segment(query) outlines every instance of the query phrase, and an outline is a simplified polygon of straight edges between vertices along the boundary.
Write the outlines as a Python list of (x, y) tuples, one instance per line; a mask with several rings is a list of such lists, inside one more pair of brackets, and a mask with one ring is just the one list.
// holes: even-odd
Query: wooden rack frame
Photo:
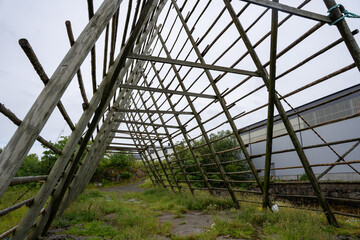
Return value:
[[(359, 202), (353, 199), (334, 199), (325, 196), (321, 188), (321, 178), (336, 166), (346, 165), (359, 175), (359, 159), (344, 160), (360, 143), (359, 137), (333, 141), (325, 140), (318, 131), (320, 127), (351, 119), (360, 119), (359, 113), (314, 125), (310, 125), (303, 116), (307, 111), (359, 92), (357, 90), (300, 110), (290, 104), (294, 98), (306, 98), (306, 91), (325, 83), (334, 84), (330, 79), (340, 77), (350, 72), (359, 78), (360, 62), (360, 50), (354, 37), (359, 30), (350, 30), (344, 18), (332, 27), (326, 25), (342, 17), (341, 9), (335, 8), (327, 16), (303, 9), (312, 1), (306, 0), (295, 7), (295, 3), (281, 4), (278, 0), (206, 1), (147, 0), (139, 1), (133, 7), (132, 0), (105, 0), (95, 13), (92, 0), (88, 0), (89, 23), (75, 40), (70, 21), (65, 22), (71, 48), (52, 76), (48, 77), (28, 41), (22, 38), (19, 42), (45, 87), (23, 120), (19, 119), (1, 103), (0, 112), (19, 126), (0, 156), (0, 198), (10, 185), (45, 180), (37, 196), (0, 211), (4, 215), (24, 205), (30, 206), (27, 213), (18, 226), (1, 235), (0, 239), (13, 233), (12, 239), (34, 239), (47, 232), (52, 222), (85, 188), (96, 169), (98, 163), (107, 151), (138, 153), (153, 184), (180, 192), (187, 188), (193, 195), (196, 190), (205, 190), (212, 194), (217, 190), (228, 191), (237, 209), (244, 200), (239, 194), (261, 194), (263, 198), (262, 205), (264, 209), (271, 209), (272, 203), (270, 197), (281, 197), (281, 194), (270, 194), (269, 189), (275, 182), (270, 180), (270, 171), (303, 168), (314, 191), (314, 196), (292, 196), (300, 198), (316, 198), (329, 223), (338, 227), (335, 214), (350, 215), (346, 213), (335, 212), (329, 207), (328, 200)], [(48, 175), (22, 179), (13, 179), (36, 139), (60, 156)], [(39, 135), (56, 106), (73, 133), (62, 152)], [(62, 96), (76, 74), (82, 100), (83, 115), (74, 124), (61, 101)], [(301, 74), (309, 70), (309, 63), (324, 64), (337, 59), (327, 59), (320, 57), (345, 44), (350, 64), (339, 63), (336, 69), (325, 68), (316, 75), (317, 80), (301, 78)], [(320, 32), (325, 27), (342, 35), (309, 50), (305, 57), (292, 59), (287, 56), (305, 48), (301, 44), (309, 39), (322, 41)], [(306, 150), (328, 148), (336, 157), (335, 161), (313, 164), (307, 155)], [(300, 164), (287, 167), (271, 168), (273, 155), (295, 152)], [(284, 31), (290, 21), (306, 23), (307, 30), (283, 43)], [(245, 142), (243, 134), (266, 125), (266, 139)], [(306, 131), (313, 132), (321, 142), (310, 146), (303, 146), (297, 134)], [(215, 144), (226, 137), (234, 137), (237, 147), (220, 151), (215, 150)], [(104, 58), (101, 64), (96, 62), (96, 43), (102, 33), (105, 37)], [(83, 78), (80, 68), (89, 54), (91, 63), (91, 80), (89, 85)], [(286, 135), (293, 146), (280, 150), (273, 150), (274, 141)], [(242, 158), (232, 161), (220, 161), (220, 155), (237, 151), (242, 151)], [(244, 161), (249, 168), (245, 171), (226, 171), (226, 165)], [(263, 153), (253, 154), (247, 146), (263, 142), (266, 146)], [(290, 120), (296, 115), (306, 125), (301, 129), (295, 129)], [(239, 190), (237, 183), (255, 183), (257, 190)], [(284, 125), (286, 132), (273, 137), (275, 124), (280, 122)], [(224, 129), (229, 130), (229, 134), (218, 139), (210, 138), (213, 132)], [(336, 5), (335, 0), (323, 0), (323, 13)], [(334, 145), (351, 144), (345, 153), (338, 153)], [(267, 123), (246, 127), (252, 119), (262, 120), (267, 118)], [(265, 158), (264, 168), (255, 168), (254, 159)], [(327, 166), (326, 170), (316, 177), (313, 168)], [(127, 6), (127, 14), (122, 17), (118, 8), (123, 5)], [(232, 180), (229, 176), (252, 176), (244, 180)], [(92, 85), (92, 96), (86, 96), (85, 87)], [(204, 148), (209, 149), (210, 153), (200, 155), (198, 151)], [(202, 164), (204, 157), (210, 157), (213, 162)], [(205, 142), (201, 145), (193, 145), (200, 138)], [(297, 81), (295, 89), (285, 86)], [(183, 152), (189, 152), (189, 157), (181, 158)], [(209, 175), (218, 175), (221, 179), (211, 179)], [(216, 166), (217, 171), (208, 171), (210, 166)], [(197, 175), (201, 179), (191, 180), (192, 175)], [(262, 29), (256, 34), (252, 33), (252, 29)], [(100, 68), (104, 71), (98, 76), (96, 70)], [(185, 162), (190, 159), (194, 160), (191, 166)], [(249, 14), (257, 18), (249, 21)], [(263, 179), (259, 174), (260, 170), (264, 172)], [(199, 24), (207, 24), (206, 30)], [(116, 44), (117, 39), (121, 39), (121, 44)], [(84, 151), (87, 156), (81, 161)], [(179, 145), (186, 147), (179, 151)], [(284, 84), (283, 78), (290, 83)], [(222, 183), (223, 187), (214, 184)], [(125, 24), (123, 29), (118, 27)]]

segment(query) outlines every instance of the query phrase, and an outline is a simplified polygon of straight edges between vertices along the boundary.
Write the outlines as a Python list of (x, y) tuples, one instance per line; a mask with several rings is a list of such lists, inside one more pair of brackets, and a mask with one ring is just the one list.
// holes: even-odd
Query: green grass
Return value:
[(141, 206), (137, 203), (122, 201), (116, 193), (98, 192), (100, 191), (92, 190), (81, 195), (76, 202), (67, 209), (62, 217), (57, 219), (54, 223), (54, 227), (68, 227), (66, 233), (76, 235), (82, 236), (101, 237), (107, 239), (150, 239), (156, 235), (169, 235), (171, 227), (165, 224), (161, 224), (155, 214), (144, 206)]
[[(166, 236), (174, 240), (214, 240), (219, 236), (227, 236), (240, 239), (337, 239), (337, 236), (350, 236), (356, 239), (360, 234), (360, 219), (336, 216), (341, 228), (329, 227), (324, 214), (288, 208), (280, 208), (279, 213), (263, 212), (259, 204), (241, 203), (241, 210), (235, 209), (231, 199), (211, 196), (207, 193), (201, 192), (193, 196), (189, 192), (177, 193), (164, 189), (148, 187), (143, 193), (129, 193), (121, 195), (117, 193), (101, 192), (90, 188), (78, 198), (65, 212), (62, 217), (55, 220), (53, 227), (66, 229), (66, 233), (93, 239), (155, 239), (159, 236)], [(165, 212), (173, 213), (175, 218), (179, 218), (185, 223), (185, 213), (194, 210), (211, 214), (215, 222), (210, 229), (202, 233), (184, 237), (171, 235), (172, 223), (160, 223), (158, 216)], [(24, 207), (0, 219), (0, 228), (3, 232), (16, 225), (28, 208)], [(8, 190), (4, 198), (0, 199), (0, 207), (4, 208), (11, 204), (18, 196), (19, 188), (13, 188)], [(25, 200), (37, 191), (33, 190), (24, 198)], [(252, 196), (251, 200), (259, 200)], [(149, 185), (146, 181), (144, 185)]]
[[(34, 197), (39, 189), (40, 185), (36, 185), (33, 187), (29, 187), (33, 185), (26, 184), (26, 185), (19, 186), (9, 187), (4, 194), (0, 199), (0, 209), (5, 209), (13, 205), (21, 202), (30, 198)], [(4, 216), (0, 217), (0, 234), (6, 231), (19, 224), (20, 221), (25, 214), (28, 208), (24, 206)], [(22, 198), (18, 200), (19, 196)]]
[(229, 199), (211, 196), (206, 193), (200, 193), (195, 196), (192, 195), (188, 192), (178, 193), (170, 192), (169, 190), (161, 188), (153, 188), (145, 190), (143, 193), (129, 193), (123, 196), (126, 198), (137, 198), (149, 204), (152, 209), (156, 211), (167, 211), (171, 212), (175, 214), (184, 213), (190, 210), (201, 210), (207, 212), (218, 210), (230, 209), (234, 207), (234, 205), (231, 199)]

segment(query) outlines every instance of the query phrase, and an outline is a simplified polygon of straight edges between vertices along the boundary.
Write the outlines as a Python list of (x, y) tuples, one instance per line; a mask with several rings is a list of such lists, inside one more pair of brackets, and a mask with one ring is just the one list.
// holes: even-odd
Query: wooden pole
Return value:
[[(277, 30), (278, 22), (278, 11), (274, 9), (272, 11), (271, 40), (270, 51), (270, 65), (269, 88), (268, 106), (267, 127), (266, 152), (265, 160), (265, 164), (263, 192), (263, 203), (262, 207), (265, 211), (269, 205), (270, 207), (269, 200), (269, 188), (270, 172), (272, 152), (273, 125), (274, 119), (274, 110), (275, 86), (276, 76), (277, 42), (277, 36), (278, 28)], [(278, 4), (279, 0), (272, 0)]]
[[(91, 71), (92, 81), (93, 93), (95, 93), (97, 89), (96, 76), (96, 52), (95, 43), (91, 50)], [(93, 0), (87, 0), (88, 6), (88, 13), (89, 21), (93, 18), (94, 14), (94, 11)]]
[[(318, 198), (320, 204), (326, 216), (330, 225), (339, 226), (334, 215), (331, 210), (329, 205), (324, 196), (322, 192), (319, 184), (311, 167), (303, 149), (295, 133), (293, 128), (279, 99), (276, 95), (274, 103), (284, 124), (287, 131), (291, 140), (304, 167), (304, 169), (309, 179)], [(232, 18), (234, 23), (240, 34), (260, 74), (261, 75), (265, 85), (269, 90), (269, 81), (267, 73), (256, 53), (238, 18), (237, 18), (234, 10), (229, 0), (223, 0)]]
[[(115, 11), (116, 7), (120, 4), (121, 0), (105, 0), (99, 9), (98, 13), (96, 14), (82, 32), (74, 46), (69, 51), (52, 76), (49, 82), (39, 96), (5, 148), (0, 156), (0, 169), (3, 169), (0, 173), (0, 197), (2, 196), (31, 148), (35, 140), (41, 131), (61, 97), (90, 50)], [(33, 224), (29, 222), (28, 226)]]
[[(119, 55), (115, 62), (109, 71), (109, 73), (102, 83), (94, 96), (99, 96), (101, 100), (95, 112), (95, 115), (85, 136), (83, 141), (77, 151), (77, 153), (72, 163), (72, 165), (67, 168), (65, 176), (58, 185), (51, 202), (47, 208), (47, 214), (51, 215), (43, 218), (42, 223), (32, 235), (31, 238), (36, 238), (41, 232), (40, 228), (44, 227), (44, 231), (46, 232), (54, 218), (57, 212), (63, 197), (65, 194), (67, 188), (71, 182), (73, 175), (77, 168), (77, 164), (79, 161), (83, 151), (86, 147), (91, 135), (100, 119), (104, 113), (113, 95), (117, 81), (117, 79), (124, 77), (126, 70), (130, 65), (128, 62), (124, 68), (124, 65), (126, 60), (126, 56), (132, 48), (135, 41), (141, 30), (143, 25), (147, 20), (149, 14), (156, 4), (156, 0), (150, 1), (144, 11), (145, 11), (140, 19), (136, 29), (132, 33), (126, 45)], [(144, 40), (146, 36), (147, 32), (140, 38)], [(90, 108), (95, 105), (90, 104)], [(43, 226), (46, 222), (46, 227)]]
[[(44, 85), (48, 84), (49, 80), (48, 76), (47, 75), (39, 61), (36, 55), (28, 41), (25, 39), (19, 39), (19, 44), (27, 56), (41, 80), (43, 81)], [(60, 99), (57, 105), (57, 106), (60, 112), (69, 126), (71, 130), (72, 130), (76, 129), (70, 118), (63, 105)]]
[[(86, 94), (84, 85), (82, 75), (80, 68), (79, 69), (77, 72), (77, 75), (80, 92), (83, 99), (83, 109), (85, 109), (88, 107), (89, 103), (88, 99)], [(75, 40), (73, 34), (71, 23), (70, 21), (66, 21), (65, 24), (67, 31), (68, 36), (71, 48), (75, 43)]]
[[(0, 112), (2, 113), (14, 123), (15, 125), (20, 126), (20, 125), (22, 122), (13, 112), (5, 107), (6, 106), (0, 103)], [(51, 150), (55, 153), (61, 155), (62, 153), (61, 151), (52, 144), (39, 135), (37, 138), (37, 142), (38, 141), (45, 146)]]
[[(342, 37), (343, 38), (346, 45), (359, 71), (360, 71), (360, 50), (358, 45), (350, 29), (347, 24), (346, 20), (344, 19), (335, 24)], [(331, 11), (330, 12), (330, 16), (333, 22), (337, 20), (343, 16), (343, 15), (340, 10), (339, 7), (337, 7)], [(337, 5), (335, 1), (336, 0), (323, 0), (328, 9), (329, 9)]]

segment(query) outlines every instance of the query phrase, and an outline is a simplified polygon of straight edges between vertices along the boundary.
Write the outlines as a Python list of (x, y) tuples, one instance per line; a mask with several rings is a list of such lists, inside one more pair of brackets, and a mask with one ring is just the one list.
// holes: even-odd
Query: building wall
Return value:
[[(308, 123), (312, 125), (325, 123), (329, 121), (360, 113), (360, 93), (356, 93), (307, 111), (301, 114)], [(350, 119), (314, 128), (326, 142), (331, 142), (356, 138), (360, 138), (360, 116)], [(266, 125), (246, 132), (241, 135), (245, 143), (248, 144), (248, 149), (251, 155), (264, 154), (266, 143)], [(338, 158), (328, 147), (319, 147), (321, 148), (306, 149), (305, 153), (309, 160), (310, 164), (316, 164), (331, 163), (335, 162)], [(329, 179), (342, 180), (360, 180), (360, 175), (347, 165), (337, 165), (327, 174), (321, 179), (325, 180)], [(303, 166), (295, 151), (285, 153), (277, 154), (272, 155), (272, 168), (280, 168), (298, 166)], [(276, 136), (286, 133), (283, 123), (279, 121), (274, 123), (273, 152), (288, 149), (293, 149), (293, 145), (288, 135), (276, 138)], [(307, 130), (296, 133), (303, 147), (324, 143), (321, 139), (311, 130)], [(286, 179), (298, 179), (304, 172), (303, 168), (294, 168), (296, 169), (276, 170), (271, 171), (271, 175), (277, 178)], [(346, 144), (333, 145), (332, 148), (341, 156), (357, 142), (344, 143)], [(303, 129), (307, 126), (303, 120), (296, 116), (289, 118), (295, 130)], [(345, 161), (351, 161), (360, 160), (360, 145), (345, 157)], [(264, 169), (265, 156), (261, 157), (253, 158), (256, 169)], [(313, 170), (316, 175), (321, 173), (329, 167), (313, 167)], [(310, 104), (314, 106), (329, 99), (328, 97)], [(360, 171), (360, 164), (351, 164), (358, 171)], [(261, 122), (257, 124), (260, 125), (265, 122)], [(262, 170), (260, 176), (264, 175)]]

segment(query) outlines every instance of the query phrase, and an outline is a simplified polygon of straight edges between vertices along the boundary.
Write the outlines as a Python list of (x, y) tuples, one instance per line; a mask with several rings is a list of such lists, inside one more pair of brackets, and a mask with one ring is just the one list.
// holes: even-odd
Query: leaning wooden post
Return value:
[(18, 128), (0, 156), (0, 169), (3, 169), (0, 173), (0, 197), (3, 195), (32, 146), (35, 140), (41, 131), (70, 82), (84, 60), (114, 13), (122, 0), (105, 0), (100, 7), (98, 12), (92, 19), (82, 32), (74, 46), (69, 51), (52, 76), (49, 82), (39, 96), (25, 117), (21, 126)]
[[(315, 193), (322, 208), (326, 216), (329, 223), (335, 226), (339, 226), (333, 213), (321, 190), (319, 183), (316, 178), (305, 153), (296, 135), (291, 123), (288, 118), (282, 104), (277, 96), (275, 96), (274, 103), (277, 109), (287, 131), (301, 162), (313, 188)], [(267, 73), (261, 62), (239, 20), (229, 0), (223, 0), (232, 18), (234, 23), (246, 46), (263, 80), (265, 85), (269, 90), (269, 81)]]
[[(350, 29), (345, 20), (346, 19), (341, 20), (335, 24), (339, 31), (353, 59), (359, 71), (360, 71), (360, 50), (358, 45)], [(335, 7), (338, 4), (336, 4), (335, 0), (323, 0), (328, 9), (335, 8), (330, 11), (330, 16), (331, 18), (334, 22), (339, 19), (343, 17), (343, 15), (341, 12), (339, 7)]]
[[(46, 86), (49, 81), (49, 79), (45, 71), (39, 61), (36, 55), (27, 39), (19, 39), (19, 44), (30, 61), (38, 75)], [(60, 99), (57, 105), (57, 106), (62, 115), (72, 131), (76, 128), (75, 127), (64, 107)]]
[[(269, 188), (270, 172), (272, 152), (273, 125), (274, 117), (274, 104), (275, 92), (276, 70), (277, 41), (278, 23), (278, 11), (274, 9), (272, 11), (271, 41), (270, 50), (270, 65), (269, 88), (268, 106), (267, 129), (266, 151), (265, 162), (264, 178), (263, 187), (263, 210), (266, 210), (269, 205), (270, 207), (269, 200)], [(280, 2), (277, 0), (272, 0), (275, 2)]]
[[(59, 209), (59, 215), (61, 215), (65, 208), (71, 201), (75, 200), (80, 193), (84, 190), (86, 186), (89, 182), (96, 169), (96, 167), (101, 158), (105, 153), (107, 145), (107, 139), (113, 138), (115, 133), (112, 130), (115, 125), (115, 128), (119, 126), (119, 123), (115, 122), (115, 119), (123, 119), (123, 114), (116, 113), (113, 117), (111, 110), (105, 120), (100, 130), (95, 139), (94, 146), (92, 145), (89, 153), (85, 157), (82, 165), (79, 169), (74, 178), (64, 198)], [(121, 91), (114, 106), (119, 105), (119, 107), (125, 108), (128, 103), (125, 99), (129, 99), (131, 92)], [(133, 84), (136, 84), (138, 80), (133, 81), (132, 74), (128, 78), (127, 82), (133, 82)], [(138, 62), (134, 69), (142, 68), (142, 62)], [(152, 41), (151, 40), (146, 49), (150, 47)], [(131, 64), (127, 62), (128, 66)]]
[[(50, 214), (44, 229), (45, 233), (54, 219), (59, 208), (66, 191), (72, 180), (72, 178), (78, 167), (77, 165), (80, 161), (83, 152), (86, 148), (89, 141), (97, 125), (104, 113), (116, 89), (117, 83), (119, 76), (124, 76), (125, 71), (124, 66), (128, 67), (130, 64), (125, 64), (127, 56), (133, 48), (135, 42), (152, 11), (156, 5), (156, 0), (149, 0), (145, 5), (141, 16), (138, 21), (136, 27), (130, 36), (128, 42), (122, 50), (117, 61), (113, 64), (114, 68), (112, 74), (109, 74), (109, 81), (105, 84), (104, 89), (101, 95), (101, 100), (96, 110), (86, 134), (77, 151), (73, 160), (66, 170), (65, 175), (58, 184), (57, 188), (52, 199), (47, 209)], [(32, 240), (38, 236), (38, 232), (32, 235)], [(96, 93), (100, 91), (99, 89)], [(44, 221), (45, 223), (45, 216)]]

